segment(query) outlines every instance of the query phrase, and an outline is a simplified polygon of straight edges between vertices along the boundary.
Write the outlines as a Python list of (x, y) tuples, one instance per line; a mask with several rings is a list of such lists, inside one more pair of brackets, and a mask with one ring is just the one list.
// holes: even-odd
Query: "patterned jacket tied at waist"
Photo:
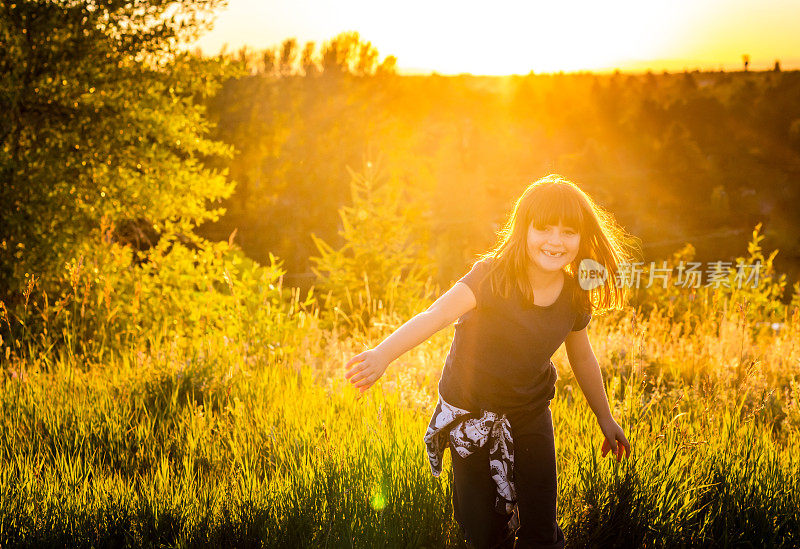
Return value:
[(511, 434), (510, 423), (505, 414), (482, 410), (482, 414), (478, 415), (454, 406), (443, 400), (440, 395), (437, 405), (424, 437), (432, 473), (436, 478), (441, 474), (443, 453), (449, 444), (461, 457), (465, 458), (488, 443), (489, 447), (489, 464), (491, 475), (498, 488), (494, 507), (499, 514), (511, 514), (516, 504), (516, 495), (513, 478), (514, 458), (513, 440)]

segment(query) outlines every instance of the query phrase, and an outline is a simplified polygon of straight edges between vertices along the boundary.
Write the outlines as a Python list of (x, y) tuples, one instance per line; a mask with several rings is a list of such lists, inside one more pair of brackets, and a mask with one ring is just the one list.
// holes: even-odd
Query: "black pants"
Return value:
[(455, 518), (461, 527), (467, 543), (476, 548), (523, 548), (562, 549), (565, 543), (563, 533), (556, 520), (557, 500), (557, 481), (553, 429), (550, 408), (546, 408), (537, 414), (509, 415), (514, 446), (514, 476), (519, 524), (516, 534), (508, 531), (508, 522), (511, 516), (498, 514), (494, 509), (496, 486), (490, 475), (489, 466), (488, 444), (464, 459), (451, 449), (453, 476), (453, 502)]

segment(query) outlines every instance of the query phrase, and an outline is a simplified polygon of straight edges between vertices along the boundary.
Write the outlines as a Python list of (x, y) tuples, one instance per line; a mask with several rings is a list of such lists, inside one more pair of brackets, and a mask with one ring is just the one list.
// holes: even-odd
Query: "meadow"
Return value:
[[(120, 340), (118, 318), (106, 310), (91, 333), (100, 341), (86, 347), (88, 327), (80, 322), (109, 303), (108, 286), (81, 284), (81, 273), (71, 272), (75, 292), (57, 311), (31, 282), (16, 313), (0, 307), (0, 320), (17, 339), (4, 341), (0, 390), (0, 546), (144, 547), (464, 547), (452, 515), (449, 454), (441, 478), (432, 477), (421, 440), (436, 400), (436, 385), (454, 328), (449, 327), (397, 360), (378, 384), (362, 396), (343, 379), (345, 360), (369, 344), (374, 344), (406, 319), (393, 305), (371, 299), (368, 285), (350, 307), (369, 313), (370, 323), (320, 298), (282, 285), (281, 269), (262, 270), (261, 284), (244, 296), (244, 272), (226, 278), (231, 307), (227, 323), (198, 333), (190, 315), (175, 315), (172, 322)], [(766, 260), (767, 269), (757, 288), (652, 288), (635, 297), (628, 310), (593, 318), (588, 331), (602, 368), (612, 409), (632, 444), (632, 455), (621, 462), (600, 458), (601, 433), (572, 375), (563, 347), (554, 356), (559, 372), (556, 397), (551, 404), (556, 434), (560, 523), (571, 547), (795, 547), (800, 545), (800, 386), (798, 382), (800, 319), (796, 305), (786, 305), (774, 297), (786, 282), (770, 270), (772, 257), (764, 258), (755, 233), (750, 256)], [(152, 301), (168, 310), (166, 297), (154, 295)], [(59, 345), (52, 334), (60, 317)]]
[[(787, 277), (797, 280), (800, 143), (800, 72), (779, 70), (625, 74), (533, 74), (499, 77), (397, 74), (394, 55), (383, 57), (354, 31), (318, 44), (290, 39), (273, 48), (207, 57), (188, 49), (218, 0), (184, 0), (172, 15), (172, 2), (51, 2), (16, 0), (0, 9), (0, 112), (0, 234), (0, 547), (462, 547), (452, 512), (449, 454), (441, 478), (432, 477), (423, 442), (453, 326), (401, 357), (369, 392), (361, 396), (343, 378), (345, 362), (427, 307), (493, 241), (513, 199), (532, 179), (555, 171), (575, 181), (646, 246), (648, 260), (663, 257), (674, 273), (682, 261), (732, 258), (740, 236), (757, 226), (741, 260), (765, 266), (754, 286), (736, 287), (734, 270), (717, 271), (719, 286), (655, 286), (633, 290), (626, 310), (595, 316), (588, 328), (615, 415), (634, 447), (629, 460), (600, 459), (601, 435), (560, 348), (554, 359), (560, 373), (552, 409), (556, 432), (561, 524), (571, 547), (799, 547), (800, 281), (788, 296)], [(760, 222), (786, 262), (777, 274), (771, 254), (761, 249)]]

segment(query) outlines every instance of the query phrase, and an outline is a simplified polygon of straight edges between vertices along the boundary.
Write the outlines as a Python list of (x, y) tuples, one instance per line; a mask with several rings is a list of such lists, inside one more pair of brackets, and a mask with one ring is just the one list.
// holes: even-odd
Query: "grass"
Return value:
[[(255, 346), (248, 333), (209, 332), (203, 337), (152, 336), (140, 345), (102, 350), (100, 361), (57, 347), (39, 353), (5, 352), (0, 378), (0, 547), (57, 547), (464, 547), (452, 515), (449, 457), (439, 480), (431, 475), (422, 438), (436, 399), (436, 386), (452, 335), (451, 326), (393, 363), (383, 380), (361, 398), (343, 379), (343, 363), (366, 344), (375, 343), (404, 320), (387, 313), (369, 329), (353, 335), (341, 334), (316, 311), (307, 315), (295, 306), (283, 329), (263, 330), (275, 340)], [(557, 395), (551, 404), (556, 434), (560, 523), (571, 547), (800, 547), (800, 385), (798, 381), (800, 321), (787, 313), (777, 329), (727, 301), (677, 317), (670, 308), (651, 307), (648, 314), (621, 313), (593, 319), (589, 333), (601, 365), (614, 414), (632, 442), (633, 454), (621, 463), (600, 457), (601, 433), (570, 371), (563, 347), (553, 357), (559, 369)]]

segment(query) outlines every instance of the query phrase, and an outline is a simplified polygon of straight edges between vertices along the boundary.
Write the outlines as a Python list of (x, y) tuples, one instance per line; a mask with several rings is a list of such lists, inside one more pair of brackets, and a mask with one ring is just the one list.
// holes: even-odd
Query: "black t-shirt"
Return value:
[(589, 312), (576, 309), (573, 303), (573, 292), (581, 290), (576, 281), (566, 273), (562, 290), (555, 302), (548, 306), (526, 305), (518, 288), (506, 299), (492, 291), (489, 279), (486, 274), (492, 258), (477, 261), (469, 273), (459, 280), (469, 286), (476, 298), (476, 307), (460, 317), (455, 326), (455, 333), (439, 383), (439, 393), (444, 400), (455, 406), (477, 413), (487, 410), (503, 413), (512, 413), (532, 411), (545, 407), (554, 396), (557, 374), (551, 358), (570, 332), (583, 329), (592, 318)]

